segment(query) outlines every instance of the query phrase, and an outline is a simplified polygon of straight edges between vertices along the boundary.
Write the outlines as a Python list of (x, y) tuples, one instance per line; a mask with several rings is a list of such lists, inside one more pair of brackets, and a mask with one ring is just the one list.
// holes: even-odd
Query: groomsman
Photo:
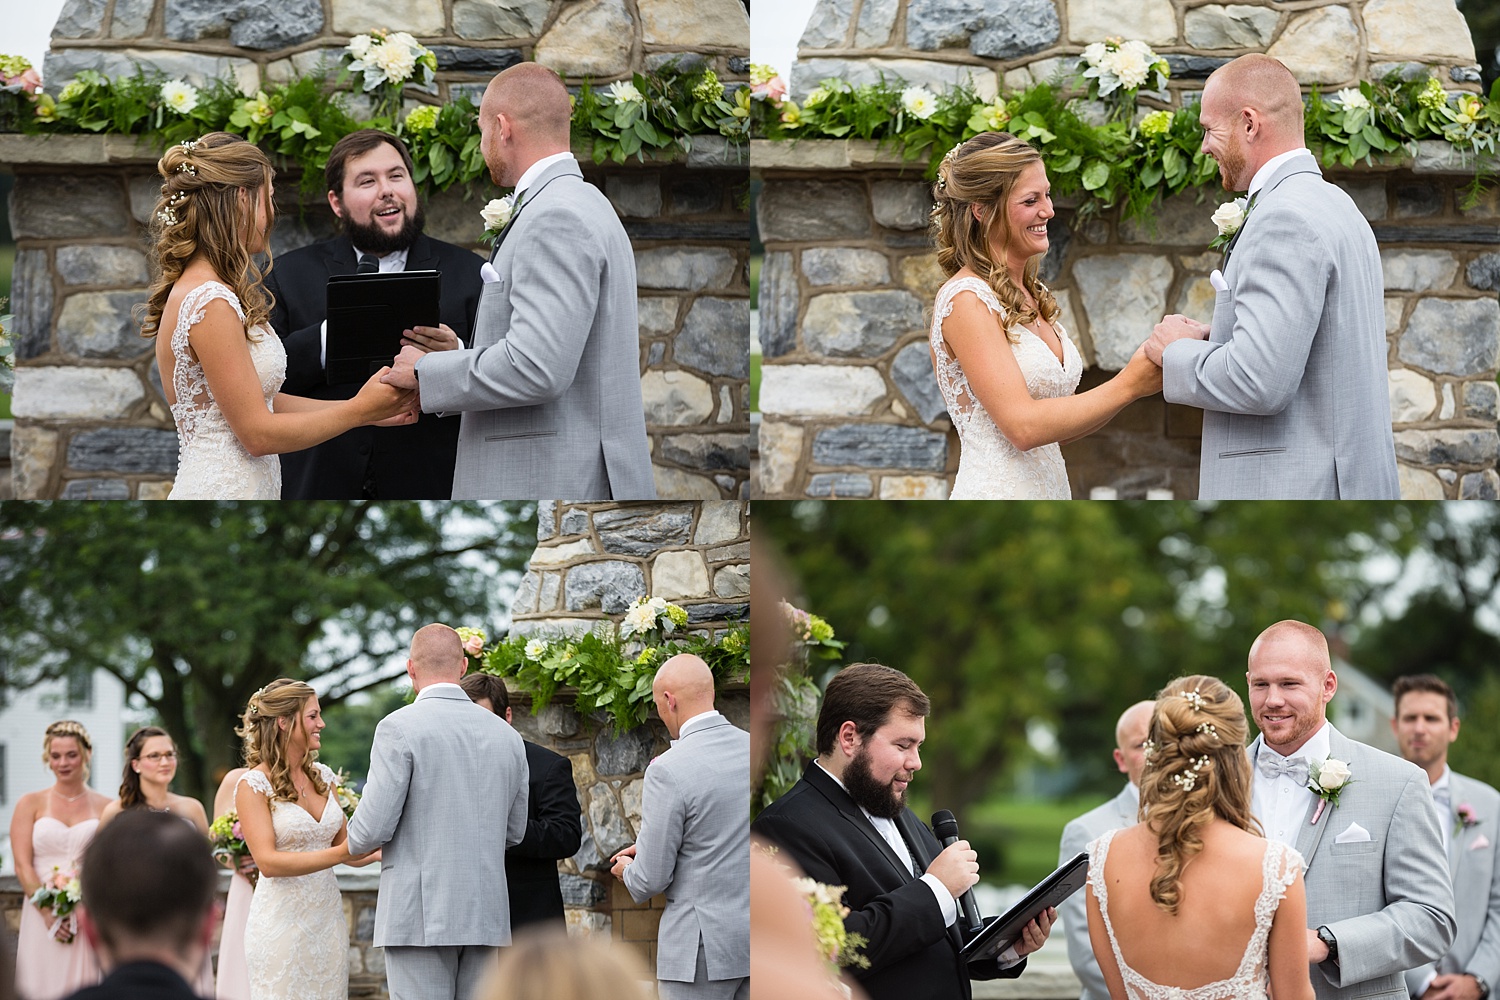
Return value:
[[(1148, 700), (1131, 705), (1120, 717), (1115, 730), (1117, 748), (1112, 752), (1117, 768), (1128, 777), (1127, 783), (1113, 799), (1074, 819), (1065, 826), (1060, 842), (1059, 866), (1086, 849), (1086, 845), (1107, 831), (1136, 825), (1139, 807), (1139, 782), (1144, 766), (1144, 747), (1156, 702)], [(1082, 986), (1081, 1000), (1109, 1000), (1109, 992), (1093, 952), (1088, 929), (1084, 892), (1075, 892), (1057, 908), (1066, 932), (1069, 960)]]
[(1393, 686), (1396, 714), (1391, 723), (1403, 757), (1422, 768), (1429, 779), (1435, 811), (1447, 853), (1456, 905), (1457, 933), (1453, 946), (1438, 960), (1406, 973), (1407, 987), (1415, 1000), (1485, 1000), (1500, 976), (1500, 831), (1500, 792), (1489, 785), (1451, 770), (1447, 763), (1448, 748), (1457, 738), (1460, 727), (1456, 699), (1448, 684), (1436, 676), (1425, 674), (1399, 677)]
[[(1247, 673), (1252, 716), (1261, 733), (1247, 750), (1253, 767), (1252, 810), (1269, 838), (1293, 845), (1304, 858), (1311, 979), (1318, 999), (1408, 1000), (1404, 972), (1441, 957), (1453, 943), (1455, 928), (1453, 896), (1426, 773), (1411, 763), (1346, 738), (1326, 721), (1326, 706), (1338, 688), (1326, 640), (1318, 629), (1298, 621), (1281, 621), (1264, 630), (1250, 648)], [(1321, 774), (1323, 794), (1312, 790)]]
[(919, 686), (898, 670), (868, 662), (844, 667), (827, 685), (816, 726), (818, 757), (806, 767), (802, 780), (758, 815), (752, 831), (778, 846), (811, 878), (826, 885), (845, 885), (846, 929), (865, 938), (868, 968), (850, 970), (871, 1000), (970, 1000), (972, 979), (1017, 978), (1026, 965), (1024, 956), (1042, 947), (1056, 914), (1049, 910), (1027, 926), (1022, 939), (995, 958), (966, 964), (960, 958), (959, 897), (978, 881), (977, 855), (963, 839), (945, 847), (906, 805), (906, 791), (921, 766), (919, 752), (931, 703)]
[(641, 825), (637, 842), (614, 855), (612, 871), (638, 904), (665, 891), (667, 903), (659, 925), (656, 970), (660, 1000), (749, 1000), (749, 734), (733, 725), (714, 708), (714, 679), (705, 661), (688, 653), (667, 659), (653, 680), (653, 702), (674, 743), (647, 767), (644, 778)]

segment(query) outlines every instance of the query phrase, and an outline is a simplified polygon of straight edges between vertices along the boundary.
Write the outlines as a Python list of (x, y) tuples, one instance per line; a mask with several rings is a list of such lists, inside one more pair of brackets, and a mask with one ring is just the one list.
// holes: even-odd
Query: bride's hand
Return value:
[(1163, 369), (1151, 360), (1146, 351), (1146, 347), (1143, 343), (1134, 353), (1125, 367), (1117, 377), (1125, 380), (1135, 398), (1141, 398), (1161, 392), (1163, 383)]
[(364, 423), (382, 426), (398, 426), (415, 422), (417, 418), (418, 393), (416, 389), (403, 389), (380, 381), (391, 370), (388, 366), (382, 368), (370, 377), (354, 398), (365, 415)]
[(363, 867), (373, 863), (379, 863), (381, 860), (381, 849), (377, 849), (364, 855), (353, 855), (345, 864), (351, 867)]

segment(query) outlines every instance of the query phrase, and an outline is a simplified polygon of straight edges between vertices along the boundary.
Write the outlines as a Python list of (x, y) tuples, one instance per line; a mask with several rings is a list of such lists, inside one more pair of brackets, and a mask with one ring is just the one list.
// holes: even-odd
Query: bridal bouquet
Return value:
[(30, 897), (32, 903), (44, 910), (49, 910), (58, 918), (52, 929), (52, 936), (61, 943), (71, 943), (76, 935), (76, 918), (72, 915), (81, 898), (81, 885), (76, 869), (53, 866), (50, 874)]
[[(214, 856), (235, 871), (240, 871), (243, 861), (251, 856), (243, 836), (240, 822), (236, 811), (232, 810), (214, 819), (209, 829), (210, 842)], [(258, 883), (259, 870), (253, 868), (247, 872), (243, 872), (253, 887)]]
[(35, 102), (41, 90), (41, 79), (35, 68), (25, 57), (12, 55), (0, 54), (0, 127), (8, 129), (17, 127), (27, 102)]
[[(8, 393), (12, 391), (14, 380), (14, 351), (9, 332), (12, 326), (14, 317), (10, 314), (0, 314), (0, 392)], [(8, 300), (0, 297), (0, 310), (3, 310)]]
[[(349, 786), (347, 776), (342, 768), (336, 774), (333, 792), (347, 819), (351, 819), (361, 799), (361, 795)], [(458, 630), (462, 635), (463, 629)]]
[(620, 637), (639, 636), (660, 641), (688, 623), (687, 611), (658, 597), (640, 597), (630, 606), (620, 626)]
[(364, 75), (363, 90), (376, 95), (377, 113), (395, 114), (400, 109), (402, 89), (406, 83), (413, 82), (424, 88), (432, 88), (437, 66), (435, 54), (406, 32), (390, 32), (380, 29), (371, 33), (354, 36), (345, 48), (345, 71)]
[(470, 658), (477, 658), (482, 654), (487, 634), (481, 629), (469, 627), (456, 627), (455, 631), (460, 639), (466, 656)]

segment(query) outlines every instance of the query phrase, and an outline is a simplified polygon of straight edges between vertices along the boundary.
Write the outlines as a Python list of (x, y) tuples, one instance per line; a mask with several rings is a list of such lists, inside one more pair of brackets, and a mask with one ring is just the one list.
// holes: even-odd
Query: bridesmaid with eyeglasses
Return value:
[(140, 808), (172, 813), (193, 824), (207, 837), (209, 826), (203, 805), (195, 799), (170, 792), (169, 786), (176, 772), (178, 756), (174, 742), (165, 730), (152, 726), (137, 729), (128, 739), (125, 749), (125, 759), (118, 799), (106, 806), (100, 819), (100, 828), (106, 825), (123, 810)]

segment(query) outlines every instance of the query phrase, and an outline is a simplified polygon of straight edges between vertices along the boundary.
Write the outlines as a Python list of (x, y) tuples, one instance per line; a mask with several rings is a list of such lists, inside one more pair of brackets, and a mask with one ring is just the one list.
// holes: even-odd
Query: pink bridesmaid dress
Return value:
[(245, 929), (254, 889), (248, 880), (237, 871), (233, 875), (227, 899), (219, 943), (217, 983), (215, 995), (218, 1000), (251, 1000), (244, 946)]
[[(95, 953), (80, 933), (68, 944), (59, 943), (52, 934), (54, 921), (28, 902), (23, 905), (18, 938), (16, 969), (17, 993), (28, 1000), (54, 1000), (100, 981), (101, 973)], [(88, 843), (97, 829), (98, 819), (85, 820), (70, 827), (53, 817), (43, 816), (35, 821), (32, 834), (35, 872), (40, 880), (50, 878), (54, 866), (76, 870)]]

